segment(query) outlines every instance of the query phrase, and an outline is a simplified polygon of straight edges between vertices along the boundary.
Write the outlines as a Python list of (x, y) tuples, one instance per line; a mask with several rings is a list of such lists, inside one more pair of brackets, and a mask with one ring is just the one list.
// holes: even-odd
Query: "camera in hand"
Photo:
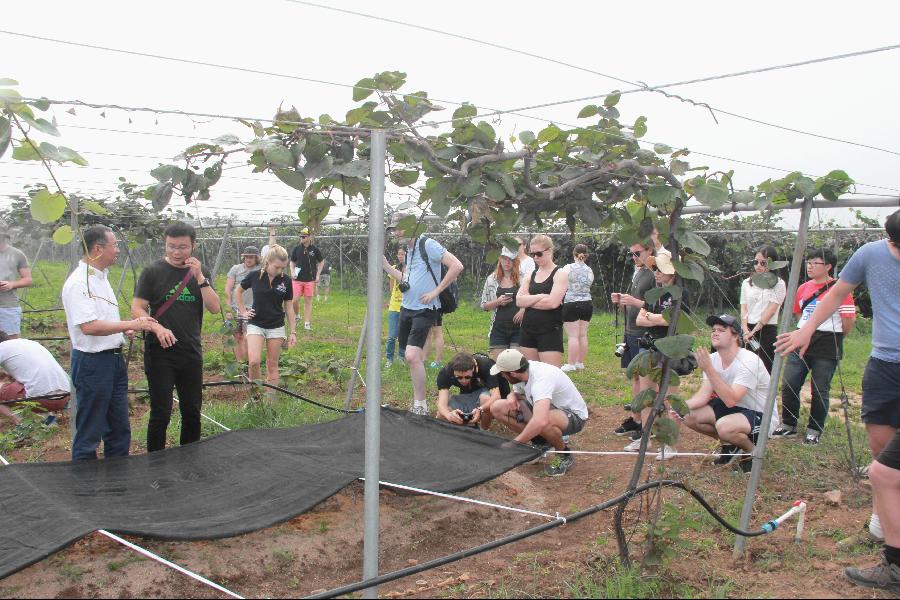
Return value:
[(405, 281), (401, 281), (398, 285), (398, 287), (401, 293), (405, 293), (410, 289), (410, 285), (409, 282)]
[(625, 342), (620, 342), (616, 344), (614, 352), (615, 356), (620, 358), (624, 355), (626, 350), (626, 346)]
[(460, 412), (460, 416), (464, 424), (468, 424), (473, 418), (474, 414), (474, 410), (467, 412)]
[(746, 344), (745, 344), (747, 348), (753, 352), (758, 352), (761, 346), (761, 345), (756, 339), (750, 338), (752, 339), (747, 340)]

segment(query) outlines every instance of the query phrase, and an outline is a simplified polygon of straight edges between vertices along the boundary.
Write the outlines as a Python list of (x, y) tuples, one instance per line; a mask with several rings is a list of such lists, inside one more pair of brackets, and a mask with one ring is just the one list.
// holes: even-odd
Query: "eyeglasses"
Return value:
[(535, 258), (538, 258), (542, 257), (545, 252), (549, 252), (549, 249), (541, 251), (534, 251), (530, 252), (530, 255)]
[(753, 263), (755, 265), (764, 266), (768, 266), (768, 260), (754, 260)]
[(805, 263), (809, 266), (823, 266), (827, 263), (817, 261), (809, 260)]
[(175, 246), (166, 244), (165, 248), (166, 248), (167, 251), (187, 251), (191, 250), (192, 246), (183, 245)]

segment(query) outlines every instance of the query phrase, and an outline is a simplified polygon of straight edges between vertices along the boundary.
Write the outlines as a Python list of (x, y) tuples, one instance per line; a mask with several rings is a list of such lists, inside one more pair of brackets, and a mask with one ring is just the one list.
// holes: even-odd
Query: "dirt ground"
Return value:
[[(847, 551), (837, 549), (838, 532), (859, 532), (869, 513), (870, 491), (866, 484), (854, 484), (848, 474), (834, 473), (834, 481), (800, 482), (777, 473), (764, 480), (754, 519), (755, 525), (783, 513), (796, 498), (810, 502), (806, 534), (801, 544), (792, 542), (795, 520), (771, 535), (751, 540), (746, 558), (732, 560), (733, 536), (710, 524), (683, 534), (688, 543), (658, 572), (646, 571), (646, 577), (663, 579), (668, 595), (685, 588), (700, 596), (757, 597), (888, 597), (850, 584), (842, 577), (843, 566), (872, 564), (877, 549), (858, 545)], [(134, 542), (247, 597), (296, 597), (359, 580), (362, 569), (362, 486), (355, 483), (309, 512), (280, 525), (235, 538), (205, 542), (166, 542), (134, 538)], [(587, 593), (577, 583), (587, 577), (601, 583), (613, 571), (616, 548), (611, 512), (604, 512), (492, 551), (379, 587), (380, 594), (389, 597), (565, 597)], [(225, 597), (220, 593), (94, 533), (67, 549), (0, 582), (0, 597), (29, 598)], [(386, 490), (381, 492), (381, 573), (407, 567), (507, 535), (544, 522), (543, 518), (432, 497), (401, 495)], [(576, 466), (563, 478), (544, 477), (542, 464), (523, 466), (459, 495), (540, 512), (565, 515), (611, 498), (624, 489), (634, 463), (630, 457), (578, 456)], [(650, 457), (646, 475), (687, 480), (717, 507), (740, 505), (747, 479), (729, 467), (716, 467), (696, 458), (677, 458), (666, 462), (663, 471)], [(594, 409), (584, 431), (572, 439), (577, 450), (619, 450), (627, 442), (610, 432), (624, 418), (620, 408)], [(641, 557), (648, 500), (632, 502), (626, 518), (634, 556)], [(684, 430), (679, 451), (711, 451), (715, 447), (697, 434)], [(687, 518), (700, 512), (697, 504), (678, 491), (665, 491), (664, 499), (678, 501)], [(46, 451), (43, 460), (65, 460), (68, 450), (63, 443)], [(825, 502), (824, 489), (841, 489), (843, 499), (834, 506)]]

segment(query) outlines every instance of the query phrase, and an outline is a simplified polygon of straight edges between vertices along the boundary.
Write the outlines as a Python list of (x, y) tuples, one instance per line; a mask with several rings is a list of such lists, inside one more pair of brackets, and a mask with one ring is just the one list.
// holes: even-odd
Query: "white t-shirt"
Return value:
[(37, 342), (26, 339), (11, 339), (0, 344), (0, 367), (25, 387), (26, 397), (32, 397), (44, 395), (54, 392), (70, 392), (69, 378), (65, 372), (47, 349)]
[[(722, 360), (718, 352), (713, 353), (710, 357), (714, 368), (728, 385), (740, 385), (748, 389), (737, 406), (763, 413), (770, 383), (770, 376), (759, 356), (742, 347), (727, 369), (723, 369)], [(709, 380), (705, 372), (702, 379)]]
[(552, 406), (559, 409), (566, 408), (584, 420), (588, 420), (588, 413), (586, 405), (581, 395), (569, 377), (559, 367), (530, 359), (528, 368), (529, 377), (528, 381), (515, 387), (515, 391), (523, 393), (527, 401), (533, 406), (535, 402), (549, 398)]
[[(763, 313), (770, 303), (783, 304), (786, 297), (786, 287), (784, 281), (779, 278), (777, 283), (773, 288), (769, 289), (762, 288), (751, 284), (749, 277), (742, 282), (740, 294), (740, 304), (746, 304), (748, 311), (747, 322), (753, 324), (758, 324), (761, 318)], [(779, 318), (779, 310), (776, 311), (765, 325), (777, 325)]]
[(112, 321), (117, 322), (121, 320), (116, 296), (108, 280), (108, 270), (101, 271), (79, 260), (78, 265), (66, 280), (62, 290), (62, 296), (69, 335), (72, 341), (72, 347), (80, 351), (93, 353), (123, 346), (124, 338), (122, 333), (100, 336), (86, 335), (79, 325), (97, 320)]
[(520, 260), (520, 283), (525, 281), (526, 279), (530, 279), (531, 274), (535, 270), (536, 266), (533, 258), (529, 256), (524, 257), (526, 258)]

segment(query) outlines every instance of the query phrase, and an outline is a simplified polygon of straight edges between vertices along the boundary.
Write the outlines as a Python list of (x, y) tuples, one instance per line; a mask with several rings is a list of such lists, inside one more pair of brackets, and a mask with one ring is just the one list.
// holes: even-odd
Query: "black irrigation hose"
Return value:
[[(363, 412), (362, 409), (350, 410), (330, 406), (305, 397), (290, 390), (271, 384), (263, 382), (256, 382), (240, 380), (226, 380), (222, 381), (203, 382), (203, 387), (237, 386), (256, 385), (269, 388), (311, 404), (329, 410), (346, 414), (353, 414)], [(149, 389), (129, 389), (128, 393), (149, 393)]]
[(60, 308), (36, 309), (30, 309), (21, 311), (24, 314), (34, 313), (53, 312), (64, 311), (64, 308), (60, 307)]
[(619, 496), (566, 517), (560, 517), (554, 520), (490, 542), (485, 544), (464, 550), (417, 565), (388, 573), (366, 580), (325, 591), (306, 598), (331, 598), (341, 596), (386, 583), (482, 553), (535, 535), (564, 524), (576, 521), (628, 501), (633, 497), (654, 488), (677, 487), (687, 492), (724, 527), (733, 533), (747, 537), (755, 537), (774, 531), (771, 520), (762, 529), (751, 532), (745, 532), (731, 525), (720, 516), (699, 493), (679, 481), (673, 480), (659, 480), (637, 486), (634, 490), (628, 491)]
[(68, 392), (61, 392), (59, 393), (45, 394), (45, 395), (0, 401), (0, 405), (4, 405), (28, 402), (36, 402), (44, 400), (56, 400), (61, 399), (70, 395)]
[(29, 337), (30, 340), (35, 341), (62, 341), (71, 339), (67, 335), (62, 337)]

